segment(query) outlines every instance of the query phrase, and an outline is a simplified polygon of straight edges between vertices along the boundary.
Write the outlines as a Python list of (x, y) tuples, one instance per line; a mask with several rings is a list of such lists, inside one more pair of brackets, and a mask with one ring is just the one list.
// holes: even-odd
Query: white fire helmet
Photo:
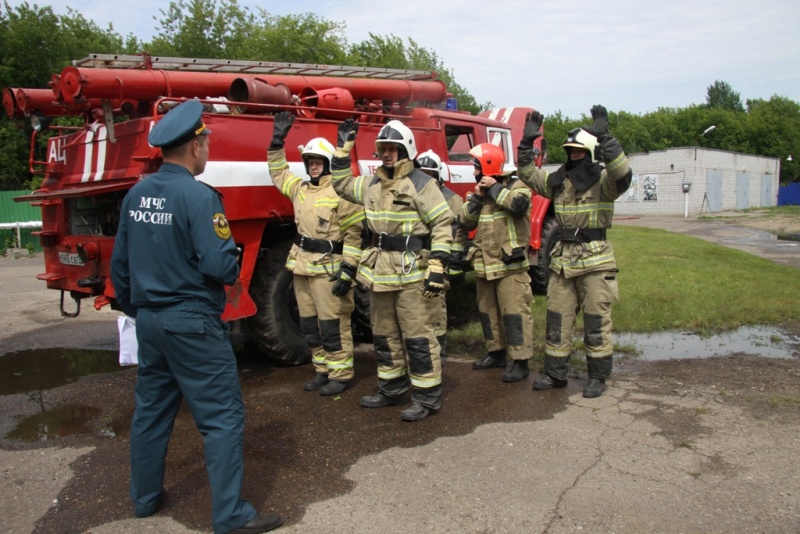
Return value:
[(398, 120), (391, 120), (382, 128), (378, 134), (376, 141), (376, 147), (379, 152), (381, 143), (392, 143), (398, 145), (398, 148), (403, 148), (404, 150), (399, 150), (399, 159), (403, 159), (406, 155), (409, 159), (415, 159), (417, 152), (413, 133), (408, 127)]
[(595, 149), (598, 143), (597, 138), (582, 128), (574, 128), (568, 132), (566, 141), (562, 145), (565, 149), (571, 147), (583, 149), (587, 150), (591, 157), (591, 161), (594, 163), (598, 162), (595, 156)]
[(310, 140), (304, 147), (300, 147), (301, 156), (304, 160), (308, 157), (317, 157), (326, 159), (330, 164), (335, 149), (333, 145), (324, 138), (318, 137)]
[(442, 162), (440, 157), (433, 150), (428, 150), (418, 156), (417, 161), (421, 169), (427, 171), (433, 171), (441, 184), (450, 179), (450, 175), (448, 166)]

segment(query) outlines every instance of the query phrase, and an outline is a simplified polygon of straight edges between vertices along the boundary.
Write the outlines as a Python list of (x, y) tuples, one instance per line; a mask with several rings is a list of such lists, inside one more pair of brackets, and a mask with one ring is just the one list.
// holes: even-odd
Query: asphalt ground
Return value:
[[(245, 496), (261, 509), (278, 511), (286, 522), (279, 532), (550, 532), (800, 532), (800, 359), (766, 359), (756, 354), (735, 354), (718, 358), (656, 362), (629, 361), (618, 365), (604, 397), (589, 400), (580, 396), (586, 377), (577, 370), (566, 389), (536, 393), (530, 389), (537, 372), (518, 384), (502, 384), (502, 369), (472, 372), (469, 355), (454, 355), (444, 368), (445, 405), (441, 413), (415, 424), (400, 422), (397, 407), (369, 410), (358, 407), (359, 396), (375, 392), (375, 362), (371, 347), (362, 344), (356, 352), (356, 387), (333, 399), (301, 391), (312, 372), (309, 367), (277, 367), (248, 352), (240, 355), (240, 371), (247, 413)], [(25, 377), (37, 385), (0, 393), (0, 532), (70, 533), (209, 532), (210, 508), (200, 440), (189, 415), (183, 410), (177, 420), (168, 458), (167, 499), (161, 512), (147, 519), (134, 519), (128, 497), (127, 425), (132, 409), (133, 369), (84, 375), (66, 365), (59, 374), (75, 371), (75, 380), (57, 385), (48, 381), (59, 354), (114, 358), (116, 347), (116, 312), (87, 309), (76, 319), (60, 318), (57, 293), (45, 290), (34, 275), (42, 270), (39, 258), (13, 260), (0, 258), (0, 364), (5, 388)], [(713, 240), (723, 231), (731, 246), (751, 233), (722, 222), (674, 219), (664, 220), (626, 220), (615, 224), (650, 224)], [(783, 249), (759, 253), (783, 261)], [(32, 370), (25, 366), (40, 360), (46, 363)]]

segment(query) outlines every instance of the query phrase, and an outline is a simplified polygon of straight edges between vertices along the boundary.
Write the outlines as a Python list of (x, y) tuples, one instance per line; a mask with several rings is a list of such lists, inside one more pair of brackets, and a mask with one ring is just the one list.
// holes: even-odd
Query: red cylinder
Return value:
[(299, 94), (301, 105), (316, 108), (312, 113), (314, 116), (335, 119), (343, 119), (351, 116), (354, 109), (354, 100), (350, 92), (345, 89), (338, 87), (318, 91), (311, 87), (305, 87)]
[[(292, 95), (288, 88), (282, 84), (271, 86), (265, 81), (259, 78), (238, 78), (232, 82), (228, 92), (227, 98), (232, 101), (239, 102), (246, 102), (262, 104), (289, 105), (292, 100)], [(235, 111), (239, 113), (265, 113), (270, 111), (264, 107), (252, 106), (234, 106)]]

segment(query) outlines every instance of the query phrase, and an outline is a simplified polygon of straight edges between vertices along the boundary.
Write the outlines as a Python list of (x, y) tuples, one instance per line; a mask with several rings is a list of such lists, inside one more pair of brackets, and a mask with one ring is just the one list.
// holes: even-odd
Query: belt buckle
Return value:
[(378, 239), (377, 246), (380, 250), (384, 250), (382, 244), (383, 237), (389, 235), (385, 232), (381, 232), (378, 236)]
[(305, 251), (304, 245), (304, 241), (306, 237), (305, 235), (301, 235), (300, 243), (297, 245), (299, 246), (301, 250)]

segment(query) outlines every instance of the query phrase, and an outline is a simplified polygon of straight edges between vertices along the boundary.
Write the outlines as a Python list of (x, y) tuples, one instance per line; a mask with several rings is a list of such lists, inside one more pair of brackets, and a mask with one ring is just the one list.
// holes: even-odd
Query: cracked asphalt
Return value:
[[(800, 532), (800, 358), (769, 359), (742, 353), (717, 358), (658, 362), (620, 361), (604, 397), (589, 400), (580, 395), (586, 376), (571, 379), (568, 389), (534, 393), (530, 388), (536, 372), (520, 384), (502, 384), (500, 369), (474, 373), (466, 358), (454, 358), (445, 365), (445, 406), (441, 413), (415, 425), (399, 422), (396, 407), (368, 411), (357, 406), (359, 396), (374, 392), (374, 357), (368, 345), (361, 345), (356, 358), (357, 384), (338, 398), (328, 399), (300, 390), (310, 371), (306, 368), (273, 367), (246, 355), (239, 360), (247, 413), (245, 494), (258, 508), (278, 511), (286, 520), (279, 532), (456, 532), (479, 533), (544, 532)], [(0, 533), (208, 533), (210, 509), (199, 438), (187, 413), (179, 415), (168, 461), (167, 500), (161, 512), (147, 519), (134, 519), (128, 502), (127, 425), (132, 408), (132, 371), (91, 375), (34, 395), (30, 392), (0, 395)], [(0, 293), (6, 305), (0, 312), (0, 358), (32, 348), (63, 347), (115, 351), (115, 312), (85, 310), (77, 320), (58, 317), (56, 293), (43, 290), (34, 276), (40, 269), (40, 258), (17, 260), (0, 259)], [(20, 423), (42, 411), (75, 404), (83, 406), (115, 432), (99, 434), (97, 425), (34, 443), (7, 437)], [(800, 324), (783, 325), (798, 340)]]

